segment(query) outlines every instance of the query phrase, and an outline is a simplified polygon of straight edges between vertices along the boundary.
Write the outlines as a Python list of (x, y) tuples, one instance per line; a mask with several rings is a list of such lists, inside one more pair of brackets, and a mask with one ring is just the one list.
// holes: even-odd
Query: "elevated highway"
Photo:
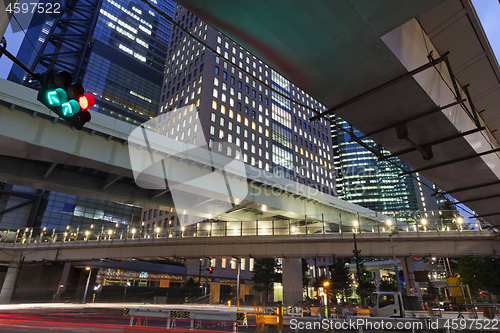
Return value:
[[(99, 113), (92, 113), (92, 121), (81, 131), (72, 130), (36, 100), (36, 91), (5, 80), (0, 80), (0, 177), (0, 181), (128, 204), (156, 206), (160, 209), (175, 207), (178, 214), (192, 215), (202, 219), (216, 216), (225, 220), (241, 220), (283, 218), (295, 219), (313, 215), (317, 216), (342, 213), (374, 216), (374, 212), (312, 189), (306, 186), (244, 164), (240, 161), (238, 166), (226, 157), (168, 138), (147, 129), (147, 141), (131, 134), (136, 127)], [(225, 177), (203, 179), (214, 170), (224, 170)], [(169, 164), (169, 176), (164, 175), (162, 170), (155, 167), (167, 160)], [(174, 202), (172, 186), (187, 200)], [(139, 175), (134, 174), (133, 162), (143, 168)], [(190, 177), (202, 179), (195, 185), (187, 183)], [(228, 195), (226, 186), (230, 187), (232, 196)], [(137, 177), (142, 180), (139, 187), (136, 181)], [(168, 177), (168, 187), (164, 181)], [(150, 157), (155, 163), (149, 163)]]

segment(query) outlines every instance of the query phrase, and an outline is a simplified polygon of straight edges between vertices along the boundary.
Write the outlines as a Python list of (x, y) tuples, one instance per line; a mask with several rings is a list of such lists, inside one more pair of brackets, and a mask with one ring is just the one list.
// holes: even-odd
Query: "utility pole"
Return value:
[(198, 282), (200, 285), (201, 287), (201, 274), (202, 260), (204, 259), (200, 258), (199, 265), (199, 277)]
[(398, 230), (394, 230), (390, 233), (391, 249), (393, 257), (395, 273), (397, 281), (398, 289), (399, 293), (401, 293), (401, 284), (399, 275), (399, 271), (394, 250), (393, 239), (393, 235), (399, 233), (399, 231)]
[(362, 287), (361, 274), (359, 265), (360, 257), (359, 255), (361, 251), (358, 251), (357, 246), (356, 239), (356, 235), (354, 232), (353, 236), (354, 242), (354, 250), (353, 252), (356, 265), (356, 272), (358, 284), (358, 291), (360, 295), (361, 299), (362, 305), (364, 305), (364, 303), (362, 295)]

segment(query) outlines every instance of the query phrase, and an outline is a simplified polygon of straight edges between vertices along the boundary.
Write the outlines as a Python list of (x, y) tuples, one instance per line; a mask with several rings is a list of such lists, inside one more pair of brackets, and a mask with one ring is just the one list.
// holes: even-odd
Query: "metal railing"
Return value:
[[(467, 233), (471, 231), (482, 233), (487, 224), (478, 220), (474, 223), (464, 223), (463, 217), (437, 212), (426, 212), (426, 216), (418, 212), (404, 212), (392, 215), (343, 213), (327, 216), (306, 216), (302, 219), (238, 221), (225, 221), (209, 220), (185, 226), (165, 226), (149, 228), (144, 222), (138, 226), (111, 223), (97, 227), (93, 225), (69, 225), (62, 229), (55, 227), (51, 229), (47, 227), (16, 229), (0, 229), (0, 243), (11, 243), (18, 244), (51, 242), (92, 241), (112, 241), (118, 239), (145, 239), (201, 237), (234, 237), (257, 236), (283, 236), (347, 234), (384, 234), (405, 233), (411, 235), (425, 234), (426, 232), (449, 233)], [(383, 216), (383, 220), (378, 218)]]

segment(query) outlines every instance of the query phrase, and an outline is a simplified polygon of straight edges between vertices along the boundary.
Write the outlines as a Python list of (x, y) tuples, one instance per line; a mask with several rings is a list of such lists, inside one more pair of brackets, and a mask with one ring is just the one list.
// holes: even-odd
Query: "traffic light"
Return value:
[(479, 295), (483, 295), (483, 291), (480, 290), (479, 293)]
[(353, 250), (353, 256), (354, 260), (357, 260), (358, 256), (358, 251), (357, 250)]
[(213, 273), (213, 269), (214, 268), (210, 267), (207, 269), (209, 272), (209, 273)]
[(86, 122), (91, 121), (91, 116), (88, 109), (95, 104), (95, 98), (90, 94), (84, 95), (84, 89), (82, 85), (78, 83), (72, 84), (73, 79), (70, 73), (65, 71), (55, 74), (54, 75), (52, 70), (44, 74), (38, 74), (36, 78), (41, 84), (37, 98), (42, 103), (74, 128), (81, 130)]

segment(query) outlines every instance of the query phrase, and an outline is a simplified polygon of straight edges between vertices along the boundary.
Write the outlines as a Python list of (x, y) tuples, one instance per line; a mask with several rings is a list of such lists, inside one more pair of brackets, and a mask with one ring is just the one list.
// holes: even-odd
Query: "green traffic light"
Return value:
[(66, 102), (67, 100), (67, 94), (64, 89), (58, 88), (56, 89), (48, 92), (47, 95), (48, 103), (52, 106), (58, 106)]
[(64, 116), (71, 116), (76, 113), (80, 111), (80, 107), (77, 101), (75, 100), (71, 100), (67, 102), (62, 104), (61, 103), (62, 108), (62, 112)]

